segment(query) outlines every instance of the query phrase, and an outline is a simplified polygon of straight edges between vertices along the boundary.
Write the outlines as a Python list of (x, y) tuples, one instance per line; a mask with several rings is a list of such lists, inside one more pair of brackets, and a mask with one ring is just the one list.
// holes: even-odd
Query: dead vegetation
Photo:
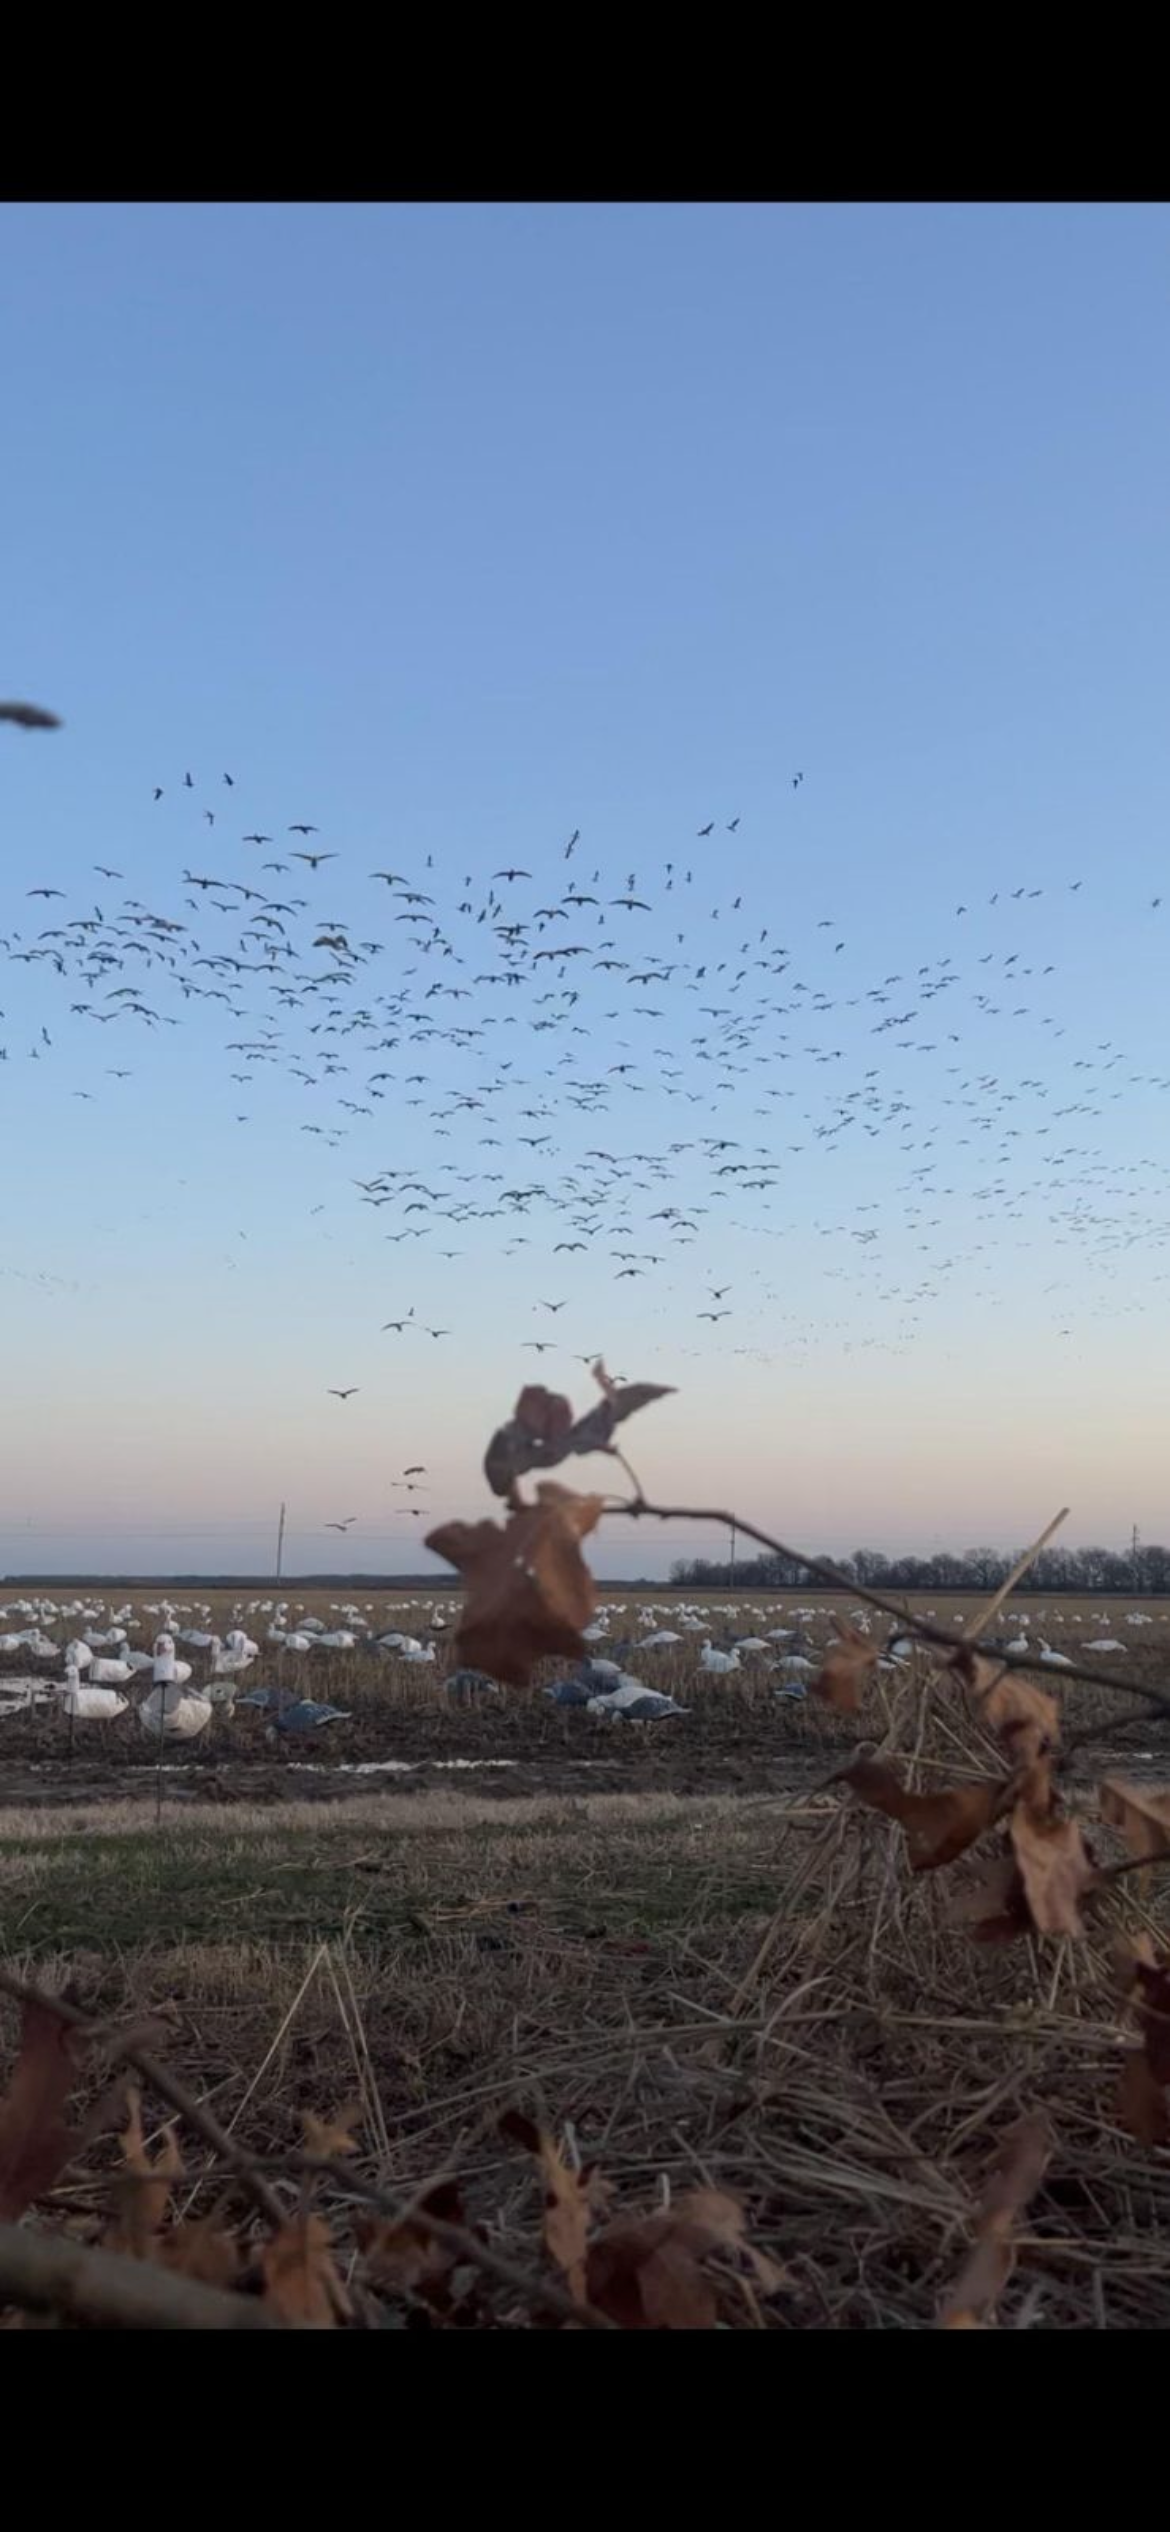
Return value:
[[(898, 1614), (920, 1647), (892, 1672), (853, 1617), (836, 1626), (800, 1725), (823, 1763), (799, 1792), (740, 1798), (497, 1803), (420, 1794), (411, 1807), (166, 1814), (163, 1828), (82, 1811), (63, 1834), (11, 1815), (0, 1861), (13, 2063), (0, 2112), (0, 2299), (12, 2327), (38, 2316), (94, 2326), (555, 2329), (1149, 2327), (1170, 2320), (1170, 1916), (1170, 1793), (1094, 1749), (1095, 1680), (1035, 1675), (988, 1649), (978, 1613), (959, 1630)], [(526, 1678), (542, 1627), (579, 1631), (593, 1602), (580, 1547), (602, 1504), (547, 1485), (526, 1505), (506, 1452), (529, 1453), (536, 1411), (531, 1404), (491, 1445), (510, 1520), (459, 1562), (489, 1567), (469, 1614)], [(538, 1419), (556, 1460), (589, 1424), (552, 1405)]]

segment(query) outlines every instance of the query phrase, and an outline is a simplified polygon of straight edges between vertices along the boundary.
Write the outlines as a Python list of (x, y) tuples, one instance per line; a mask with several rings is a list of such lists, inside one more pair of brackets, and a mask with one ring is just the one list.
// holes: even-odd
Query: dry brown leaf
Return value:
[(615, 1428), (639, 1409), (674, 1391), (664, 1386), (644, 1383), (616, 1384), (598, 1362), (593, 1373), (604, 1393), (598, 1405), (575, 1422), (569, 1400), (536, 1384), (523, 1389), (511, 1420), (493, 1435), (484, 1462), (489, 1486), (496, 1495), (512, 1499), (518, 1479), (533, 1469), (554, 1467), (571, 1455), (610, 1451)]
[(320, 2118), (310, 2111), (301, 2112), (301, 2120), (305, 2152), (312, 2156), (332, 2160), (351, 2154), (357, 2150), (353, 2131), (362, 2124), (365, 2114), (362, 2102), (350, 2102), (326, 2119)]
[(1137, 1860), (1170, 1854), (1170, 1789), (1146, 1786), (1119, 1779), (1107, 1779), (1101, 1783), (1099, 1799), (1102, 1819), (1121, 1831), (1131, 1855)]
[(161, 2263), (179, 2274), (210, 2286), (228, 2288), (236, 2281), (241, 2264), (240, 2249), (234, 2238), (219, 2228), (215, 2218), (179, 2223), (159, 2239), (157, 2255)]
[(988, 1781), (921, 1794), (906, 1791), (893, 1769), (879, 1761), (862, 1758), (844, 1772), (844, 1779), (862, 1801), (898, 1820), (905, 1830), (909, 1862), (914, 1871), (935, 1869), (955, 1859), (993, 1824), (1003, 1806), (1004, 1790), (1001, 1782)]
[(1017, 1940), (1031, 1931), (1032, 1925), (1024, 1883), (1014, 1856), (1009, 1853), (998, 1857), (973, 1879), (957, 1889), (948, 1911), (951, 1923), (966, 1925), (974, 1941), (989, 1944)]
[(463, 2223), (463, 2210), (458, 2184), (452, 2180), (436, 2183), (419, 2202), (417, 2212), (389, 2221), (361, 2216), (355, 2218), (354, 2228), (371, 2284), (394, 2293), (415, 2293), (431, 2300), (445, 2285), (459, 2255), (437, 2238), (426, 2220), (428, 2214), (447, 2222)]
[(669, 2215), (662, 2214), (612, 2226), (594, 2240), (588, 2252), (586, 2279), (589, 2301), (622, 2329), (678, 2330), (714, 2328), (719, 2316), (715, 2288), (700, 2269), (691, 2250), (678, 2240)]
[(716, 2290), (698, 2263), (705, 2253), (724, 2251), (744, 2259), (762, 2290), (770, 2293), (782, 2280), (783, 2271), (746, 2241), (744, 2212), (738, 2200), (722, 2191), (699, 2189), (680, 2196), (671, 2208), (642, 2219), (613, 2223), (592, 2240), (587, 2254), (586, 2281), (589, 2301), (623, 2329), (712, 2329), (719, 2318)]
[(570, 2293), (579, 2303), (587, 2300), (585, 2279), (587, 2242), (596, 2202), (596, 2174), (590, 2170), (574, 2171), (565, 2160), (554, 2138), (518, 2111), (504, 2113), (499, 2123), (501, 2133), (522, 2145), (539, 2163), (543, 2188), (543, 2240), (548, 2253), (566, 2277)]
[(81, 2142), (80, 2132), (69, 2127), (61, 2116), (78, 2071), (78, 2041), (76, 2033), (39, 2002), (28, 2001), (23, 2004), (19, 2056), (6, 2094), (0, 2104), (0, 2219), (12, 2222), (51, 2187)]
[(827, 1649), (820, 1671), (811, 1684), (811, 1693), (838, 1711), (852, 1713), (859, 1711), (865, 1684), (878, 1659), (878, 1648), (871, 1638), (845, 1621), (834, 1618), (838, 1640)]
[(426, 1545), (460, 1570), (467, 1590), (456, 1641), (464, 1661), (507, 1683), (525, 1686), (538, 1659), (547, 1654), (583, 1655), (582, 1631), (596, 1608), (595, 1582), (580, 1553), (580, 1540), (594, 1528), (605, 1507), (601, 1496), (579, 1496), (552, 1482), (537, 1486), (537, 1505), (514, 1510), (504, 1528), (491, 1521), (447, 1524), (427, 1536)]
[(1010, 2277), (1015, 2265), (1015, 2252), (1010, 2240), (994, 2236), (980, 2236), (976, 2241), (963, 2265), (940, 2315), (940, 2326), (946, 2329), (987, 2327), (987, 2319)]
[(1141, 2144), (1151, 2147), (1170, 2142), (1170, 2105), (1165, 2088), (1155, 2076), (1143, 2048), (1127, 2052), (1116, 2091), (1115, 2109), (1118, 2119)]
[(135, 2258), (146, 2259), (157, 2256), (157, 2236), (166, 2216), (172, 2186), (184, 2169), (175, 2126), (167, 2126), (159, 2153), (152, 2159), (146, 2144), (141, 2115), (141, 2096), (136, 2086), (127, 2089), (127, 2124), (121, 2138), (124, 2170), (114, 2183), (118, 2215), (112, 2238), (116, 2246)]
[(1038, 1933), (1082, 1936), (1085, 1930), (1080, 1914), (1080, 1900), (1097, 1883), (1097, 1870), (1086, 1848), (1079, 1823), (1055, 1812), (1048, 1761), (1040, 1761), (1027, 1772), (1012, 1813), (1009, 1832), (1033, 1925)]
[(997, 1737), (1015, 1764), (1029, 1765), (1056, 1746), (1059, 1739), (1059, 1707), (1055, 1698), (1016, 1672), (1006, 1671), (994, 1660), (966, 1646), (955, 1654), (949, 1666), (968, 1688), (983, 1726)]
[(295, 2324), (329, 2329), (350, 2315), (349, 2299), (333, 2258), (330, 2228), (322, 2216), (309, 2212), (289, 2219), (261, 2250), (260, 2265), (265, 2284), (265, 2300), (282, 2320)]
[(1003, 2138), (991, 2166), (980, 2203), (975, 2242), (941, 2314), (942, 2327), (982, 2327), (1014, 2269), (1013, 2227), (1039, 2186), (1051, 2156), (1052, 2140), (1047, 2121), (1038, 2113), (1023, 2117)]

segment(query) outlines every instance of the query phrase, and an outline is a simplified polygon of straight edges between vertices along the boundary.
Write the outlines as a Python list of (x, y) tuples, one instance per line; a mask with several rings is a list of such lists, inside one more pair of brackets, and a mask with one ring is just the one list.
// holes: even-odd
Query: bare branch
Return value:
[[(866, 1587), (824, 1558), (812, 1557), (765, 1532), (736, 1513), (723, 1508), (657, 1505), (639, 1496), (624, 1502), (606, 1501), (606, 1514), (619, 1512), (633, 1518), (647, 1517), (667, 1521), (707, 1522), (735, 1530), (772, 1553), (793, 1562), (830, 1589), (839, 1590), (895, 1620), (901, 1632), (924, 1643), (952, 1650), (971, 1649), (973, 1638), (918, 1617), (906, 1606)], [(1170, 1693), (1095, 1667), (1062, 1661), (1059, 1667), (1062, 1680), (1100, 1686), (1137, 1698), (1162, 1711), (1170, 1714)], [(985, 1649), (1005, 1671), (1046, 1671), (1046, 1665), (1029, 1656), (1015, 1656), (989, 1646)], [(1029, 1560), (1043, 1542), (1039, 1541), (1028, 1554)]]
[[(121, 2055), (165, 2101), (183, 2117), (227, 2164), (261, 2213), (278, 2228), (286, 2221), (286, 2211), (275, 2191), (257, 2168), (253, 2157), (222, 2127), (211, 2111), (151, 2052), (136, 2044), (132, 2029), (123, 2037), (103, 2032), (103, 2043), (112, 2055)], [(93, 2019), (59, 1996), (27, 1982), (0, 1965), (0, 1989), (22, 2003), (36, 2003), (70, 2027), (89, 2031)]]
[(8, 2223), (0, 2224), (0, 2303), (35, 2311), (54, 2311), (80, 2323), (111, 2328), (166, 2330), (272, 2329), (283, 2326), (260, 2298), (223, 2292), (159, 2266)]

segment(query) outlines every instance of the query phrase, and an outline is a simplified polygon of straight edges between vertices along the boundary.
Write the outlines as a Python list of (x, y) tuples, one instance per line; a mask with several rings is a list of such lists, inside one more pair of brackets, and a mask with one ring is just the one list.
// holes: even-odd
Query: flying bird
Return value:
[(331, 1388), (326, 1393), (344, 1401), (358, 1393), (357, 1387)]
[(59, 716), (43, 708), (27, 702), (0, 702), (0, 721), (6, 721), (26, 729), (54, 729), (62, 726)]

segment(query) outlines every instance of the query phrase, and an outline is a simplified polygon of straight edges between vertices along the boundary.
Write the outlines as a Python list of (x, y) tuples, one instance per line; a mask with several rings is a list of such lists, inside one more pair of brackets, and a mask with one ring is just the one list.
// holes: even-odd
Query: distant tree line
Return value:
[[(830, 1559), (853, 1582), (892, 1594), (915, 1591), (992, 1593), (1005, 1581), (1016, 1560), (1016, 1553), (985, 1547), (959, 1551), (942, 1551), (926, 1557), (911, 1554), (893, 1557), (871, 1548)], [(1170, 1592), (1170, 1548), (1150, 1542), (1126, 1553), (1099, 1546), (1072, 1548), (1049, 1547), (1038, 1555), (1027, 1581), (1027, 1592), (1148, 1595)], [(751, 1590), (811, 1590), (817, 1588), (798, 1562), (767, 1553), (746, 1560), (695, 1558), (677, 1561), (671, 1568), (672, 1584), (697, 1591), (724, 1588)]]

